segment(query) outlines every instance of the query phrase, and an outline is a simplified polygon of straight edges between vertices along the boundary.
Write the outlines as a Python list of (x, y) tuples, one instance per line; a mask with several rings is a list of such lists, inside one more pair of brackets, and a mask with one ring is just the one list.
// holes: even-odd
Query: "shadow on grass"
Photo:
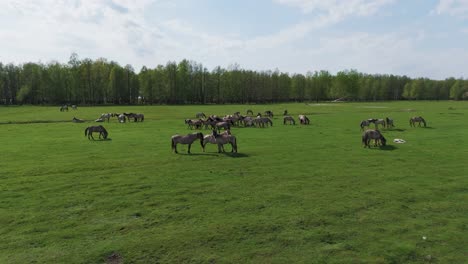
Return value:
[(224, 154), (226, 156), (233, 158), (245, 158), (249, 157), (249, 155), (242, 153), (227, 152), (223, 152), (219, 154)]
[(218, 156), (216, 152), (216, 154), (212, 153), (208, 153), (204, 152), (200, 153), (194, 153), (180, 152), (179, 150), (179, 153), (173, 153), (177, 155), (190, 156)]
[(95, 142), (105, 142), (112, 141), (112, 139), (110, 138), (106, 138), (108, 139), (93, 139), (95, 140), (91, 139), (88, 141)]
[(387, 145), (385, 146), (381, 146), (377, 149), (387, 151), (392, 151), (398, 149), (396, 146), (392, 145)]
[(391, 128), (387, 130), (389, 131), (393, 131), (402, 132), (406, 131), (406, 129), (396, 128)]

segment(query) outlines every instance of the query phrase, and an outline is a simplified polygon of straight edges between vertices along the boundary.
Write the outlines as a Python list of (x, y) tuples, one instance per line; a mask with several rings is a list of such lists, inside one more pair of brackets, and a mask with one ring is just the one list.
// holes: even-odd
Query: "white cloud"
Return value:
[(444, 14), (457, 17), (468, 18), (468, 0), (439, 0), (439, 2), (437, 6), (434, 11), (438, 14)]
[(381, 7), (393, 2), (395, 0), (329, 0), (325, 1), (321, 0), (273, 0), (277, 3), (299, 8), (300, 8), (303, 13), (310, 13), (315, 11), (327, 13), (338, 17), (342, 17), (350, 15), (366, 16), (371, 15), (378, 11)]

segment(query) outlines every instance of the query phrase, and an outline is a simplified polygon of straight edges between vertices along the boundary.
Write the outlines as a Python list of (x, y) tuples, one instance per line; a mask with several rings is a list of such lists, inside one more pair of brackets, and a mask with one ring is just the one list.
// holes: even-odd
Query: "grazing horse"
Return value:
[(298, 118), (300, 122), (300, 124), (306, 125), (310, 124), (310, 121), (308, 117), (304, 115), (299, 115)]
[[(205, 148), (207, 143), (216, 144), (217, 144), (215, 135), (216, 131), (217, 130), (212, 130), (214, 131), (213, 134), (208, 134), (204, 136), (203, 141), (203, 152), (205, 152)], [(231, 135), (231, 134), (230, 130), (227, 130), (218, 135)], [(224, 148), (222, 145), (222, 147), (224, 153)]]
[(246, 115), (250, 115), (248, 114), (253, 115), (253, 111), (250, 109), (248, 109), (246, 113)]
[(425, 128), (426, 126), (426, 122), (423, 117), (419, 116), (415, 116), (417, 117), (413, 117), (409, 119), (410, 126), (416, 127), (415, 123), (418, 122), (418, 126), (421, 126), (421, 121), (424, 125)]
[(361, 130), (364, 130), (365, 126), (366, 127), (368, 128), (370, 124), (370, 121), (368, 120), (362, 120), (360, 124)]
[(203, 134), (200, 132), (195, 132), (197, 133), (192, 133), (184, 136), (178, 135), (178, 134), (171, 137), (171, 145), (172, 149), (175, 153), (179, 153), (177, 151), (177, 144), (188, 144), (188, 153), (190, 154), (191, 145), (195, 140), (199, 139), (202, 147), (203, 149)]
[(287, 116), (288, 115), (288, 111), (286, 110), (284, 110), (283, 116)]
[(383, 127), (384, 128), (386, 127), (386, 123), (384, 119), (376, 119), (374, 122), (375, 128), (378, 129), (378, 125), (381, 124)]
[(367, 130), (363, 133), (362, 138), (362, 142), (364, 145), (364, 147), (366, 147), (370, 148), (370, 142), (373, 138), (374, 140), (374, 146), (378, 146), (379, 142), (382, 146), (385, 146), (386, 144), (386, 140), (383, 136), (379, 130)]
[(293, 117), (291, 116), (284, 116), (283, 121), (283, 123), (285, 126), (288, 121), (290, 123), (288, 124), (292, 124), (295, 125), (295, 121)]
[(101, 125), (97, 126), (91, 126), (86, 128), (85, 131), (85, 136), (88, 136), (88, 139), (90, 139), (90, 136), (94, 141), (94, 137), (92, 135), (93, 132), (98, 132), (99, 134), (99, 138), (100, 140), (101, 136), (105, 139), (107, 139), (108, 133), (105, 128)]
[(224, 128), (224, 130), (229, 130), (231, 126), (231, 122), (217, 122), (215, 126), (218, 131), (218, 132), (222, 129), (220, 128)]
[(77, 123), (84, 123), (85, 121), (81, 119), (79, 119), (75, 117), (73, 117), (72, 122)]
[(206, 116), (203, 112), (200, 112), (196, 113), (196, 118), (206, 118)]
[(218, 144), (218, 153), (225, 152), (224, 149), (223, 145), (230, 143), (232, 148), (231, 152), (236, 152), (237, 154), (237, 141), (235, 136), (230, 134), (218, 134), (214, 129), (213, 134), (214, 138), (215, 137), (216, 144)]
[(134, 119), (134, 122), (139, 122), (137, 121), (143, 122), (144, 120), (144, 115), (140, 113), (137, 113), (133, 115)]
[(267, 110), (267, 112), (266, 110), (264, 114), (269, 117), (272, 118), (273, 118), (273, 112), (269, 110)]
[(73, 105), (71, 106), (73, 110), (77, 110), (77, 106), (75, 105)]
[(184, 123), (188, 125), (188, 128), (193, 129), (194, 126), (196, 129), (200, 129), (203, 123), (203, 120), (199, 119), (199, 120), (186, 119)]
[(118, 122), (121, 123), (125, 123), (126, 121), (126, 116), (124, 114), (120, 114), (119, 116), (118, 114)]
[(112, 113), (104, 113), (102, 114), (101, 115), (100, 119), (105, 120), (107, 120), (108, 123), (112, 115)]
[(387, 128), (394, 127), (394, 120), (388, 117), (386, 117), (386, 122)]
[(256, 117), (258, 118), (254, 119), (255, 122), (258, 127), (265, 127), (265, 124), (267, 127), (269, 123), (270, 126), (273, 126), (273, 124), (270, 118), (266, 117)]
[(62, 107), (61, 105), (60, 112), (62, 112), (67, 111), (68, 113), (68, 105), (63, 105)]

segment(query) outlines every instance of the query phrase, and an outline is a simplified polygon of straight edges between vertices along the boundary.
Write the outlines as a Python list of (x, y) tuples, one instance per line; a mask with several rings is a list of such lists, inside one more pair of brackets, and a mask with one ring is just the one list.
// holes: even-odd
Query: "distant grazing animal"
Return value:
[(135, 122), (139, 122), (137, 121), (143, 122), (144, 120), (144, 115), (140, 113), (137, 113), (133, 115), (134, 121)]
[(76, 118), (77, 117), (73, 117), (72, 122), (77, 123), (81, 123), (86, 122), (84, 120)]
[(198, 112), (200, 113), (196, 113), (196, 118), (206, 118), (206, 115), (202, 112)]
[(374, 122), (375, 128), (378, 129), (378, 126), (379, 124), (383, 126), (384, 129), (386, 127), (386, 123), (384, 119), (376, 119)]
[(218, 151), (220, 154), (223, 150), (224, 153), (224, 149), (223, 145), (230, 143), (232, 148), (231, 152), (236, 152), (237, 154), (237, 141), (235, 136), (230, 134), (217, 134), (215, 130), (213, 130), (213, 135), (215, 138), (216, 144), (218, 144)]
[(71, 106), (73, 110), (77, 110), (77, 106), (75, 105), (73, 105)]
[(193, 129), (195, 126), (195, 129), (200, 129), (203, 123), (204, 122), (200, 119), (196, 120), (197, 119), (186, 119), (184, 123), (188, 125), (188, 128)]
[(61, 106), (60, 110), (61, 112), (68, 111), (68, 105), (65, 105)]
[(101, 125), (97, 126), (91, 126), (86, 128), (85, 131), (85, 136), (88, 136), (88, 139), (90, 139), (90, 136), (94, 141), (94, 136), (93, 138), (92, 133), (96, 132), (99, 133), (99, 138), (100, 140), (101, 136), (105, 139), (107, 139), (108, 133), (105, 128)]
[(365, 126), (366, 127), (368, 128), (370, 124), (369, 120), (362, 120), (360, 124), (361, 130), (364, 130)]
[(418, 126), (421, 126), (421, 121), (424, 125), (425, 128), (426, 126), (426, 122), (423, 117), (419, 116), (415, 117), (410, 118), (410, 122), (409, 120), (410, 126), (414, 127), (416, 126), (415, 123), (418, 122)]
[(248, 109), (246, 113), (247, 115), (251, 114), (249, 115), (253, 115), (253, 111), (250, 109)]
[(374, 142), (374, 146), (378, 146), (380, 144), (383, 146), (387, 145), (386, 144), (386, 140), (383, 136), (379, 130), (366, 130), (362, 135), (362, 142), (364, 145), (364, 147), (369, 147), (370, 149), (370, 142), (373, 138)]
[(310, 124), (310, 122), (309, 118), (305, 115), (299, 115), (298, 118), (300, 122), (300, 124), (306, 125)]
[(394, 120), (388, 117), (386, 117), (386, 122), (387, 128), (394, 127)]
[(171, 147), (174, 152), (177, 153), (177, 144), (188, 144), (188, 153), (190, 153), (191, 146), (194, 141), (198, 139), (200, 140), (200, 143), (203, 149), (203, 134), (200, 132), (195, 132), (197, 133), (193, 133), (183, 136), (178, 134), (171, 137)]
[(269, 110), (267, 110), (267, 112), (266, 110), (264, 114), (269, 117), (272, 118), (273, 118), (273, 112)]
[(284, 110), (283, 116), (284, 116), (288, 115), (288, 111), (286, 110)]
[(107, 120), (108, 123), (110, 119), (110, 118), (112, 115), (112, 113), (105, 113), (101, 114), (101, 115), (100, 119)]
[(270, 118), (266, 117), (257, 117), (254, 121), (257, 127), (262, 127), (262, 128), (269, 125), (272, 126), (273, 126), (273, 124)]
[(118, 114), (118, 122), (123, 123), (127, 122), (126, 121), (126, 116), (124, 114), (120, 114), (119, 116)]
[(286, 125), (286, 123), (292, 124), (295, 125), (295, 121), (293, 117), (289, 116), (284, 116), (283, 120), (283, 124)]
[(218, 132), (223, 128), (225, 130), (229, 130), (231, 127), (231, 122), (229, 122), (223, 121), (225, 122), (220, 122), (216, 123), (216, 125), (215, 126), (218, 131)]

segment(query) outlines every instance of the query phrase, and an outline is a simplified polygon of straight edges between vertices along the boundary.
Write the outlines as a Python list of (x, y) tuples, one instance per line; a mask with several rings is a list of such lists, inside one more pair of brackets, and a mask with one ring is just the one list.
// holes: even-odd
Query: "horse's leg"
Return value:
[(188, 144), (188, 152), (190, 155), (191, 151), (190, 153), (191, 148), (191, 144), (192, 143)]

